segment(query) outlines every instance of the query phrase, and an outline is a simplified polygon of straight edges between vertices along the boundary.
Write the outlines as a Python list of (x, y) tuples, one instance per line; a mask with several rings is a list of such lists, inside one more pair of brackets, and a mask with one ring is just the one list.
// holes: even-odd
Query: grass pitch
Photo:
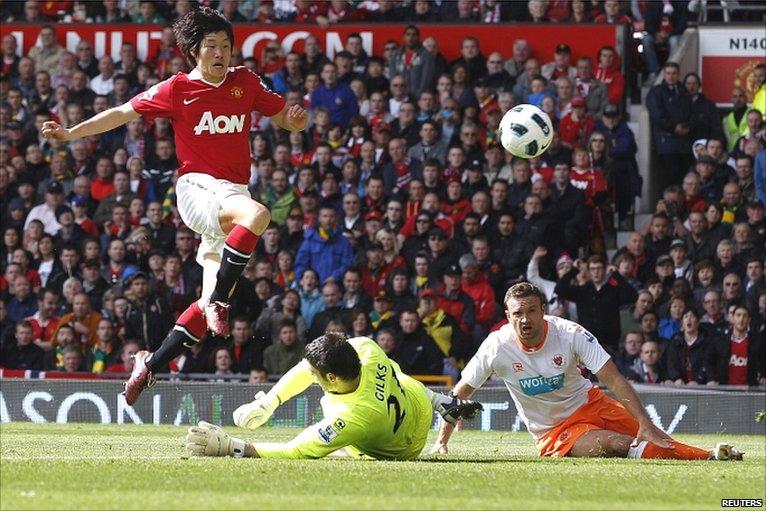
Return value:
[[(11, 423), (0, 426), (0, 509), (348, 509), (689, 509), (721, 509), (721, 498), (766, 498), (766, 446), (764, 437), (750, 436), (679, 435), (677, 439), (707, 448), (725, 439), (746, 452), (745, 462), (684, 462), (657, 460), (540, 459), (527, 433), (461, 431), (453, 437), (451, 455), (437, 459), (427, 456), (416, 462), (355, 461), (339, 459), (302, 461), (217, 458), (187, 459), (182, 445), (186, 428), (167, 426), (115, 426)], [(284, 441), (295, 435), (298, 430), (266, 428), (251, 433), (230, 428), (230, 432), (249, 439)]]

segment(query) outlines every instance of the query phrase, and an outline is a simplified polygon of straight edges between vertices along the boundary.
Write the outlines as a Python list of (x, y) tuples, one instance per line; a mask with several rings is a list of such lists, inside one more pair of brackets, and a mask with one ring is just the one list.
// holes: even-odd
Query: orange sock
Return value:
[(641, 454), (641, 458), (672, 459), (692, 460), (709, 459), (712, 452), (707, 450), (688, 445), (678, 442), (673, 442), (675, 449), (670, 449), (664, 448), (652, 443), (647, 443)]

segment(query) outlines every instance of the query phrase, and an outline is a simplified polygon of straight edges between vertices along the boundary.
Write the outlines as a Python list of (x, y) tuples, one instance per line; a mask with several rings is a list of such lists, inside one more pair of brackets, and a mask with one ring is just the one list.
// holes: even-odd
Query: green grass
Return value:
[[(303, 461), (215, 458), (187, 459), (182, 445), (185, 429), (171, 426), (115, 426), (11, 423), (0, 426), (0, 509), (451, 509), (720, 509), (721, 498), (764, 498), (766, 474), (764, 437), (748, 436), (678, 435), (679, 440), (705, 447), (726, 439), (746, 452), (746, 462), (685, 462), (653, 460), (542, 459), (537, 456), (528, 433), (462, 431), (454, 436), (450, 456), (436, 460), (427, 457), (416, 462), (386, 462), (333, 459)], [(265, 428), (239, 436), (276, 442), (291, 438), (297, 430)]]

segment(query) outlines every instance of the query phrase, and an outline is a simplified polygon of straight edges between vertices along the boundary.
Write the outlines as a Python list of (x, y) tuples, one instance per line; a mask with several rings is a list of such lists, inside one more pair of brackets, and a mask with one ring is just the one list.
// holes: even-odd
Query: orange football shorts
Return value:
[(638, 422), (624, 406), (614, 399), (608, 396), (597, 387), (592, 387), (588, 393), (588, 401), (578, 409), (568, 418), (557, 425), (546, 434), (535, 442), (541, 456), (562, 457), (566, 456), (580, 437), (591, 430), (608, 430), (636, 437), (639, 427)]

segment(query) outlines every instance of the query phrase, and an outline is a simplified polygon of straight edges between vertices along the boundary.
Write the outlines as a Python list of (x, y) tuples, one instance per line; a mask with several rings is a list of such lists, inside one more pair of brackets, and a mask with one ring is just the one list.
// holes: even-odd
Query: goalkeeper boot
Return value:
[(230, 336), (229, 317), (230, 304), (218, 301), (209, 301), (204, 307), (204, 314), (208, 329), (215, 335), (226, 337)]
[(455, 425), (458, 420), (469, 420), (475, 417), (478, 412), (483, 410), (483, 406), (478, 402), (452, 397), (451, 401), (443, 403), (436, 404), (436, 410), (446, 422)]
[(129, 378), (124, 385), (125, 389), (123, 394), (128, 405), (133, 405), (137, 400), (143, 390), (154, 385), (155, 379), (148, 367), (146, 363), (151, 353), (145, 350), (141, 350), (132, 356), (134, 363), (133, 369)]
[(743, 461), (743, 453), (733, 448), (730, 444), (726, 443), (718, 443), (712, 451), (711, 459), (725, 461), (729, 460), (734, 461)]

